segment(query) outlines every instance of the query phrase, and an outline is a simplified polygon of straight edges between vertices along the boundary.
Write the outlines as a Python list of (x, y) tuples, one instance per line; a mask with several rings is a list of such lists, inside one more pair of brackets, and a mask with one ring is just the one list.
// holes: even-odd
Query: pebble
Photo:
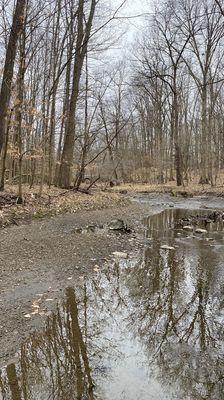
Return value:
[(194, 227), (189, 225), (188, 226), (184, 226), (183, 229), (189, 231), (193, 231), (194, 229)]
[(175, 248), (171, 246), (165, 245), (161, 246), (161, 249), (168, 250), (175, 250)]
[(206, 233), (209, 232), (205, 229), (198, 228), (194, 231), (197, 233), (204, 234), (202, 233)]
[(123, 258), (127, 259), (128, 258), (128, 254), (124, 252), (120, 252), (117, 251), (112, 253), (116, 258)]

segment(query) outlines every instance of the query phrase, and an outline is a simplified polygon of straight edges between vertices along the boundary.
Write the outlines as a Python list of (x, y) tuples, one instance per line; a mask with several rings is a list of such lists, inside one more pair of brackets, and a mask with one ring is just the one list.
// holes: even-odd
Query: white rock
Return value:
[(128, 254), (124, 252), (113, 252), (112, 254), (117, 258), (123, 258), (127, 259), (128, 258)]
[(204, 234), (202, 233), (206, 233), (209, 232), (205, 229), (198, 228), (194, 231), (197, 233)]
[(161, 246), (161, 249), (168, 250), (175, 250), (175, 248), (171, 246), (165, 245)]
[(184, 226), (183, 229), (189, 231), (193, 231), (194, 229), (194, 227), (192, 226)]

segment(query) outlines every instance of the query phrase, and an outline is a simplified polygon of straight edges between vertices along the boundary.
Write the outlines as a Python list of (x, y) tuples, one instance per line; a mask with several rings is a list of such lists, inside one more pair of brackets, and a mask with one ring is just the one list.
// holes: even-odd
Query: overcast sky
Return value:
[[(119, 14), (125, 17), (129, 17), (129, 18), (125, 24), (127, 32), (126, 35), (126, 39), (129, 43), (133, 42), (135, 37), (137, 34), (142, 32), (146, 16), (145, 14), (149, 13), (152, 9), (149, 4), (152, 4), (152, 0), (126, 0), (126, 4), (123, 7)], [(118, 6), (122, 3), (122, 0), (116, 0), (117, 7)], [(130, 17), (132, 17), (136, 16), (135, 18), (130, 18)]]
[(126, 4), (124, 8), (124, 9), (128, 10), (128, 13), (133, 15), (142, 13), (147, 12), (148, 12), (150, 5), (150, 0), (127, 0)]
[[(132, 43), (134, 43), (135, 38), (137, 34), (141, 34), (144, 28), (145, 21), (146, 15), (143, 15), (149, 13), (151, 9), (150, 6), (153, 0), (126, 0), (125, 4), (119, 12), (119, 16), (123, 18), (120, 22), (126, 32), (124, 36), (122, 36), (121, 40), (117, 42), (117, 48), (113, 48), (110, 52), (110, 55), (116, 57), (122, 56), (123, 52), (131, 48)], [(114, 11), (122, 4), (123, 0), (111, 0), (111, 5)], [(129, 17), (126, 20), (125, 17)]]

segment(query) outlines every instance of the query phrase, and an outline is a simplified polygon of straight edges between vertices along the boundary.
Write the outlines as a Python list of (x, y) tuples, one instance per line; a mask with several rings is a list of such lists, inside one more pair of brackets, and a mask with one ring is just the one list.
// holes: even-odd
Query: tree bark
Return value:
[(0, 94), (0, 152), (1, 152), (6, 132), (7, 122), (7, 115), (10, 101), (12, 86), (13, 73), (16, 54), (17, 45), (19, 34), (23, 27), (23, 22), (26, 0), (17, 0), (16, 6), (14, 14), (8, 43), (6, 51), (5, 66), (4, 64), (3, 76)]
[(172, 113), (172, 117), (173, 133), (175, 152), (175, 160), (176, 180), (177, 186), (181, 186), (183, 183), (182, 159), (181, 146), (180, 148), (179, 119), (178, 101), (177, 84), (177, 73), (176, 69), (174, 69), (173, 88), (173, 96)]
[(73, 163), (73, 157), (75, 141), (75, 117), (76, 111), (79, 92), (80, 81), (84, 60), (87, 50), (87, 46), (90, 36), (94, 14), (95, 12), (96, 0), (91, 0), (91, 7), (88, 19), (86, 26), (85, 33), (83, 28), (84, 14), (84, 0), (79, 0), (78, 13), (77, 39), (76, 44), (75, 55), (75, 59), (73, 73), (73, 77), (72, 90), (70, 102), (68, 119), (67, 128), (65, 134), (65, 138), (60, 168), (59, 173), (59, 187), (64, 188), (70, 188), (71, 182), (71, 171)]
[(207, 141), (207, 111), (207, 87), (205, 83), (202, 88), (201, 103), (202, 101), (201, 108), (202, 106), (201, 121), (201, 157), (200, 169), (201, 171), (199, 184), (208, 184), (209, 180), (207, 170), (207, 160), (208, 156)]

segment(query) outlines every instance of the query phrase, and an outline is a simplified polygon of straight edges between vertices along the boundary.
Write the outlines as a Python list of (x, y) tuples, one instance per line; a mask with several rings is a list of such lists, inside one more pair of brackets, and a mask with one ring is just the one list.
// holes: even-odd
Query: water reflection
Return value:
[(69, 399), (73, 398), (81, 400), (85, 398), (94, 399), (93, 392), (94, 386), (87, 351), (87, 339), (84, 327), (81, 328), (78, 316), (78, 306), (74, 289), (68, 288), (66, 291), (66, 299), (64, 305), (57, 308), (57, 311), (53, 317), (48, 319), (45, 331), (41, 333), (33, 335), (22, 347), (19, 357), (19, 361), (15, 364), (10, 364), (2, 374), (1, 379), (2, 398), (15, 400), (28, 399)]
[[(210, 224), (209, 233), (204, 237), (175, 228), (177, 220), (189, 214), (183, 210), (168, 210), (145, 221), (147, 244), (142, 259), (108, 265), (106, 273), (98, 273), (94, 279), (66, 290), (64, 303), (57, 306), (57, 311), (47, 322), (46, 329), (42, 332), (34, 334), (22, 347), (15, 362), (8, 365), (1, 373), (0, 380), (1, 400), (63, 399), (90, 400), (98, 399), (119, 400), (125, 399), (132, 400), (182, 399), (197, 400), (207, 399), (218, 400), (222, 398), (224, 369), (223, 362), (222, 278), (224, 238), (222, 222)], [(165, 244), (174, 248), (168, 251), (160, 247)], [(208, 241), (208, 236), (215, 241)]]

